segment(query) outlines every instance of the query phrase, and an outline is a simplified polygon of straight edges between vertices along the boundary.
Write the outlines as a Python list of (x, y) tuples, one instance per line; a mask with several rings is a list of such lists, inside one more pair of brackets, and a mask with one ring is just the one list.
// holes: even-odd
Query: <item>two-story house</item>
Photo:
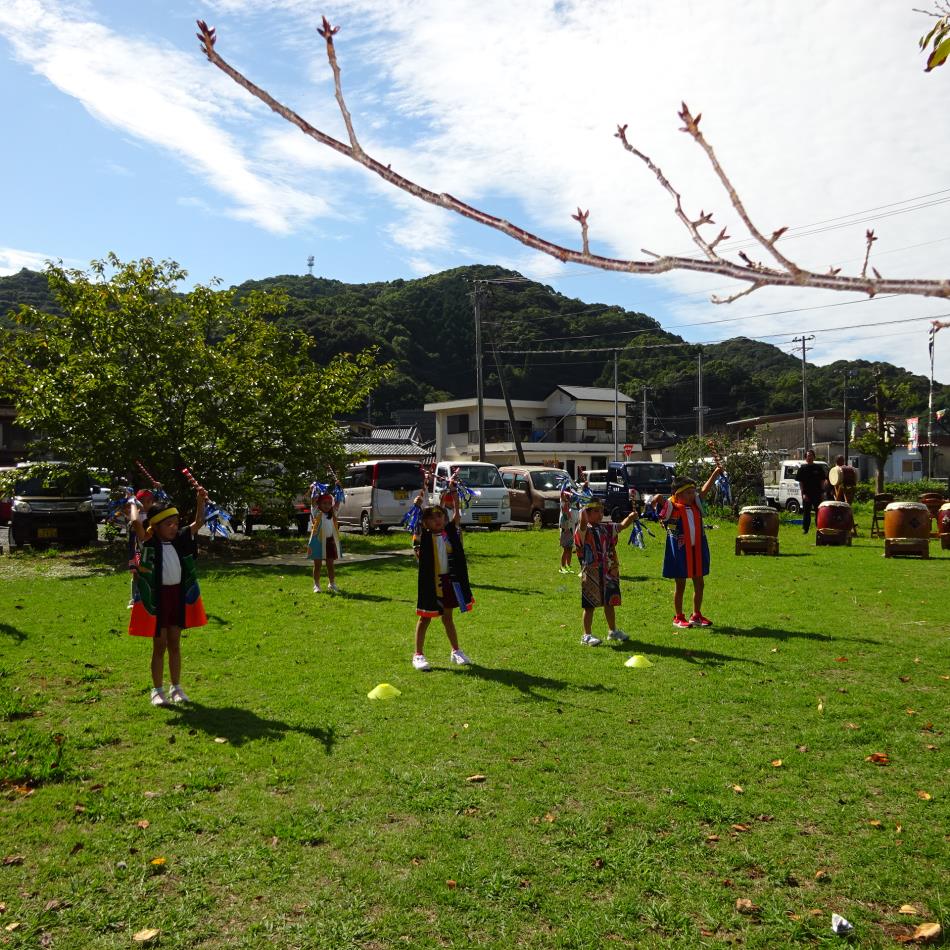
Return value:
[[(513, 413), (527, 464), (562, 466), (573, 476), (580, 466), (586, 470), (603, 468), (615, 456), (615, 443), (620, 458), (628, 445), (626, 417), (628, 405), (633, 401), (629, 396), (611, 389), (559, 385), (545, 400), (512, 400)], [(425, 410), (436, 415), (436, 455), (439, 460), (469, 460), (478, 458), (479, 442), (476, 399), (472, 397), (425, 405)], [(485, 460), (501, 465), (518, 463), (518, 458), (504, 399), (484, 399)], [(618, 422), (615, 438), (615, 414)], [(630, 447), (638, 451), (639, 445)]]

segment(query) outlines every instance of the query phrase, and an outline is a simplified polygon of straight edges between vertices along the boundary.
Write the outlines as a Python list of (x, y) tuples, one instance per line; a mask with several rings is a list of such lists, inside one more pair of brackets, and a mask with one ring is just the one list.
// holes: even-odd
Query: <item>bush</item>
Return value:
[[(929, 492), (937, 492), (947, 498), (947, 484), (945, 480), (923, 480), (912, 482), (884, 483), (884, 493), (893, 494), (896, 500), (917, 500), (921, 494)], [(875, 482), (861, 482), (856, 486), (855, 501), (860, 502), (870, 502), (876, 493)]]

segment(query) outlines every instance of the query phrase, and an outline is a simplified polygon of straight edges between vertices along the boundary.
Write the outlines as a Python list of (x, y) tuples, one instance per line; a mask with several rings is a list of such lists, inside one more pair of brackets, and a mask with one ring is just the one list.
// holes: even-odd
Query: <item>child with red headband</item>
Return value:
[[(675, 476), (672, 485), (672, 494), (660, 513), (660, 521), (667, 527), (668, 535), (662, 575), (675, 581), (673, 627), (684, 629), (692, 627), (710, 627), (713, 623), (701, 613), (704, 590), (704, 577), (709, 573), (710, 557), (699, 500), (709, 492), (722, 469), (718, 464), (700, 490), (694, 480), (686, 476)], [(684, 616), (683, 603), (687, 578), (693, 581), (693, 612), (689, 620)]]
[(312, 510), (312, 524), (308, 547), (308, 558), (313, 561), (313, 593), (321, 593), (320, 583), (322, 563), (326, 560), (329, 593), (339, 593), (335, 580), (335, 562), (342, 554), (337, 513), (339, 503), (328, 491), (321, 491), (314, 500)]
[[(204, 522), (208, 493), (199, 487), (196, 494), (196, 513), (194, 521), (186, 527), (180, 527), (180, 512), (171, 502), (159, 502), (154, 505), (145, 524), (133, 517), (133, 506), (131, 502), (126, 506), (127, 517), (141, 547), (136, 573), (137, 594), (130, 619), (129, 631), (131, 635), (152, 637), (151, 675), (153, 684), (150, 700), (154, 707), (189, 701), (180, 684), (181, 666), (180, 638), (182, 629), (205, 625), (207, 620), (201, 599), (194, 562), (197, 552), (196, 535)], [(167, 700), (163, 686), (164, 660), (167, 651), (171, 688)]]

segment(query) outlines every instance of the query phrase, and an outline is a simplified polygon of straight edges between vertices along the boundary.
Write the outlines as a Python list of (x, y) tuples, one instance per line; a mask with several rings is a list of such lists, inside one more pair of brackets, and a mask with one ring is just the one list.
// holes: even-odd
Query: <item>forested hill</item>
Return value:
[[(645, 385), (648, 390), (648, 413), (654, 436), (664, 431), (686, 435), (694, 431), (697, 396), (697, 350), (644, 314), (563, 296), (552, 289), (495, 266), (469, 266), (418, 279), (353, 285), (320, 277), (288, 275), (244, 283), (235, 288), (239, 298), (255, 290), (282, 289), (290, 300), (283, 320), (310, 333), (316, 341), (312, 357), (320, 363), (339, 353), (377, 347), (380, 360), (393, 363), (396, 374), (372, 396), (373, 421), (385, 422), (396, 409), (420, 409), (425, 402), (475, 394), (473, 294), (475, 280), (505, 281), (486, 285), (481, 301), (487, 396), (500, 396), (493, 345), (506, 350), (545, 349), (544, 354), (498, 355), (511, 398), (544, 398), (556, 384), (613, 386), (613, 353), (564, 353), (566, 349), (618, 348), (619, 388), (639, 401)], [(801, 368), (799, 359), (771, 345), (740, 337), (703, 348), (703, 402), (708, 406), (707, 429), (735, 418), (801, 410)], [(906, 383), (909, 395), (893, 407), (910, 416), (926, 411), (928, 381), (889, 364), (841, 361), (824, 367), (808, 366), (810, 407), (841, 406), (845, 373), (853, 370), (849, 399), (854, 408), (867, 409), (865, 399), (872, 388), (874, 364), (889, 383)], [(0, 277), (0, 318), (22, 302), (45, 310), (53, 306), (44, 275), (25, 270), (10, 277)], [(935, 407), (950, 407), (950, 385), (935, 390)]]
[[(501, 396), (492, 345), (505, 350), (547, 349), (547, 354), (499, 355), (511, 398), (544, 398), (556, 384), (613, 386), (613, 353), (564, 353), (557, 350), (618, 347), (619, 388), (639, 401), (644, 386), (648, 387), (648, 413), (654, 434), (664, 431), (687, 435), (695, 430), (697, 395), (697, 350), (677, 335), (663, 331), (652, 317), (613, 306), (580, 301), (495, 266), (470, 266), (419, 279), (355, 285), (308, 276), (284, 276), (241, 284), (238, 293), (281, 287), (291, 297), (287, 320), (306, 329), (316, 340), (315, 358), (322, 360), (340, 352), (377, 346), (381, 358), (396, 365), (397, 375), (373, 396), (373, 415), (381, 421), (394, 409), (419, 408), (426, 401), (469, 396), (475, 393), (473, 293), (475, 279), (511, 282), (489, 284), (481, 303), (487, 396)], [(801, 365), (799, 359), (772, 345), (740, 337), (703, 348), (703, 402), (708, 406), (707, 429), (738, 418), (769, 413), (793, 412), (801, 410)], [(906, 383), (910, 394), (893, 408), (911, 416), (926, 411), (928, 380), (887, 363), (875, 364), (863, 360), (808, 367), (809, 406), (819, 408), (841, 405), (846, 371), (855, 372), (848, 389), (852, 408), (867, 409), (866, 399), (873, 387), (873, 368), (879, 366), (888, 383)], [(950, 385), (935, 390), (935, 406), (950, 405)]]

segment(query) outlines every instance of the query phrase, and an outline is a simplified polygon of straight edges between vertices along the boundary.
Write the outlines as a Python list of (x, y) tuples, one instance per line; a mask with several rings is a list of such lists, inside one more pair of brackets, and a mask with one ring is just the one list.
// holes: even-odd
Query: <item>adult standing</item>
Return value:
[(815, 463), (815, 453), (811, 450), (807, 450), (805, 459), (805, 463), (799, 467), (796, 478), (800, 485), (803, 502), (803, 533), (807, 533), (810, 529), (812, 508), (817, 510), (823, 499), (824, 483), (826, 479), (825, 467)]

